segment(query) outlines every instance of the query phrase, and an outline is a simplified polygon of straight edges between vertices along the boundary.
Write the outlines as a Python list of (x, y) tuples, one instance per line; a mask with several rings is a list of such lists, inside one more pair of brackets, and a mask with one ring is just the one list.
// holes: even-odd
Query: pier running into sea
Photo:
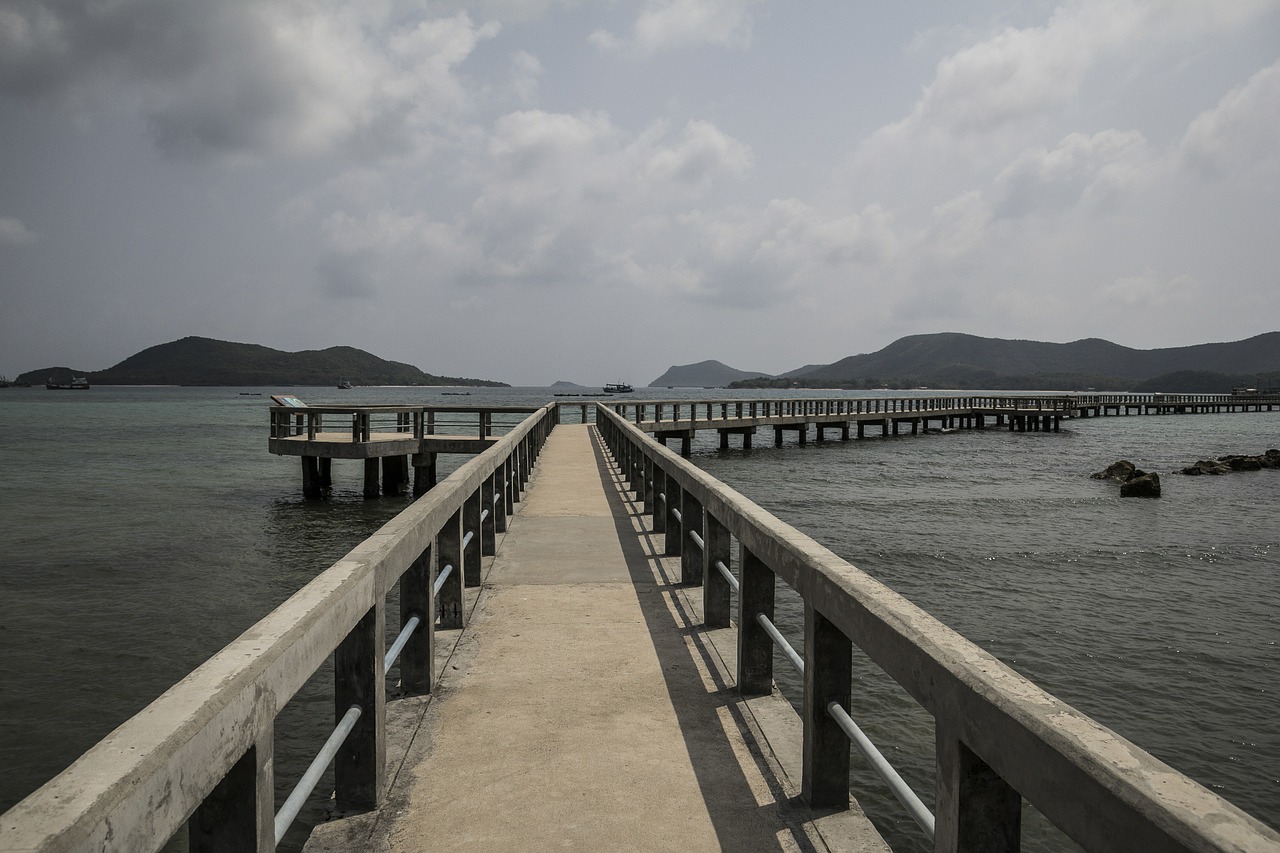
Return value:
[[(462, 849), (887, 850), (849, 789), (851, 760), (873, 767), (937, 851), (1017, 851), (1024, 799), (1086, 851), (1280, 851), (1280, 834), (1054, 697), (838, 556), (663, 445), (675, 438), (686, 456), (697, 429), (749, 439), (758, 430), (850, 437), (938, 428), (1058, 429), (1066, 417), (1272, 411), (1280, 397), (1069, 396), (555, 402), (536, 409), (391, 407), (271, 407), (270, 451), (301, 457), (306, 493), (319, 496), (332, 485), (331, 459), (365, 459), (365, 494), (413, 488), (421, 497), (277, 608), (0, 819), (0, 851), (148, 851), (185, 832), (192, 851), (271, 851), (310, 797), (329, 798), (336, 818), (315, 828), (306, 847), (312, 851)], [(937, 788), (911, 791), (849, 713), (853, 647), (859, 648), (934, 716)], [(275, 802), (276, 716), (310, 677), (333, 661), (334, 733), (284, 802)], [(794, 649), (772, 624), (780, 583), (799, 593), (804, 610), (803, 644)], [(775, 659), (803, 673), (803, 700), (799, 714), (777, 693)], [(465, 453), (468, 460), (441, 481), (434, 467), (437, 453)], [(332, 764), (332, 791), (315, 789)]]

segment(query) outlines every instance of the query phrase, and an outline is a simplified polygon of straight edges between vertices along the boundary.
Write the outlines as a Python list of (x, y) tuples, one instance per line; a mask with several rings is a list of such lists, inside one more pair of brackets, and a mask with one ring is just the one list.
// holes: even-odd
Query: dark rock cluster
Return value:
[(1127, 460), (1119, 460), (1102, 471), (1090, 475), (1095, 480), (1115, 479), (1121, 483), (1121, 497), (1160, 497), (1161, 487), (1158, 474), (1143, 471)]
[(1200, 460), (1193, 464), (1182, 469), (1178, 472), (1185, 475), (1220, 474), (1230, 473), (1234, 471), (1254, 471), (1266, 468), (1280, 468), (1280, 450), (1270, 449), (1263, 454), (1257, 455), (1226, 455), (1213, 460)]

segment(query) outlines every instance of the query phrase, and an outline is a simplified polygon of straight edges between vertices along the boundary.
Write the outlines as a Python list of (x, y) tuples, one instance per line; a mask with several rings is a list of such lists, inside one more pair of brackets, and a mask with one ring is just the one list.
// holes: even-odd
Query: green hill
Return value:
[(1203, 344), (1185, 347), (1139, 350), (1098, 339), (1086, 339), (1064, 344), (985, 338), (955, 332), (904, 337), (874, 353), (850, 356), (829, 365), (806, 367), (782, 375), (779, 379), (735, 383), (736, 387), (759, 386), (795, 387), (906, 388), (922, 386), (941, 388), (1007, 390), (1014, 389), (1057, 390), (1154, 390), (1223, 393), (1238, 385), (1270, 387), (1280, 366), (1280, 332), (1272, 332), (1237, 342)]
[[(92, 384), (115, 385), (306, 385), (331, 386), (344, 379), (356, 385), (414, 385), (429, 386), (460, 385), (504, 387), (506, 383), (429, 374), (411, 365), (385, 360), (357, 348), (341, 346), (298, 352), (286, 352), (259, 345), (229, 342), (200, 337), (187, 337), (180, 340), (151, 347), (132, 356), (107, 370), (75, 373), (87, 377)], [(49, 368), (22, 374), (33, 383), (42, 383), (55, 372), (73, 372), (63, 368)]]
[(734, 381), (768, 377), (763, 373), (738, 370), (715, 360), (709, 360), (687, 365), (673, 365), (663, 374), (649, 383), (651, 387), (723, 387)]

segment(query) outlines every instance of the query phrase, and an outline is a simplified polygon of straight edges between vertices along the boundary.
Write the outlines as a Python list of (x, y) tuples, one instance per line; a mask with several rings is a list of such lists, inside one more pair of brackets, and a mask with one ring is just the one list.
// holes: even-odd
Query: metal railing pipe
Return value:
[(334, 760), (338, 750), (352, 731), (362, 712), (358, 705), (352, 705), (329, 737), (275, 817), (274, 824), (275, 843), (278, 845), (296, 818), (305, 802), (321, 779), (329, 764)]
[(422, 620), (416, 615), (407, 620), (397, 637), (385, 655), (383, 663), (383, 675), (387, 675), (410, 638)]
[(453, 568), (452, 564), (448, 564), (442, 568), (433, 585), (434, 593), (438, 595), (445, 581)]
[(723, 561), (716, 561), (714, 566), (725, 578), (728, 583), (735, 593), (740, 591), (740, 583)]
[(931, 842), (935, 838), (935, 817), (884, 756), (839, 703), (832, 701), (826, 706), (827, 712), (837, 723), (868, 763), (925, 833)]
[(805, 670), (805, 661), (789, 642), (777, 629), (771, 620), (762, 613), (756, 613), (756, 620), (771, 638), (775, 644), (796, 670), (799, 674), (803, 675)]

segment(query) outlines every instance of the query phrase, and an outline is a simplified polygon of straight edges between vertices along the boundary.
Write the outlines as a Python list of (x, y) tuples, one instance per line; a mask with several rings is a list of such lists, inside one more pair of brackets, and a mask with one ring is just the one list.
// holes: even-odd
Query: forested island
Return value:
[(1086, 339), (1064, 344), (978, 337), (957, 332), (906, 336), (876, 352), (849, 356), (831, 364), (812, 364), (777, 375), (740, 376), (724, 381), (736, 371), (717, 361), (673, 367), (653, 384), (683, 387), (721, 386), (736, 388), (907, 389), (920, 387), (965, 390), (1008, 390), (1107, 391), (1187, 393), (1228, 393), (1239, 387), (1280, 388), (1280, 332), (1271, 332), (1240, 341), (1146, 350), (1134, 349), (1100, 339)]
[(192, 336), (146, 349), (105, 370), (89, 371), (60, 367), (43, 368), (24, 373), (18, 378), (37, 386), (51, 379), (58, 382), (69, 376), (84, 377), (93, 385), (279, 386), (332, 386), (344, 381), (356, 385), (454, 386), (508, 387), (506, 383), (488, 380), (434, 375), (408, 364), (385, 360), (354, 347), (340, 346), (296, 352), (286, 352), (255, 344), (237, 343)]

